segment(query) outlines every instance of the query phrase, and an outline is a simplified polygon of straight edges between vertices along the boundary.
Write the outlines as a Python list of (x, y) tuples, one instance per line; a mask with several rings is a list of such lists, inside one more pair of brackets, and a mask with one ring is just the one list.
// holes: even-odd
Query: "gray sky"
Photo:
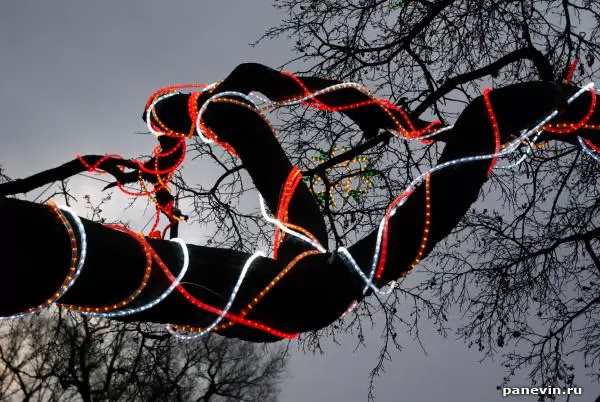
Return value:
[[(0, 4), (0, 115), (2, 121), (0, 163), (14, 179), (69, 161), (78, 153), (119, 153), (125, 157), (147, 152), (155, 145), (152, 138), (133, 134), (145, 129), (140, 116), (149, 93), (164, 85), (185, 82), (212, 82), (221, 79), (239, 63), (251, 60), (276, 67), (293, 56), (284, 40), (264, 43), (254, 49), (247, 45), (282, 17), (270, 5), (270, 1), (178, 1), (166, 2), (153, 0), (105, 1), (57, 0), (53, 1), (3, 0)], [(428, 352), (426, 356), (418, 344), (401, 333), (404, 351), (394, 351), (386, 372), (376, 382), (376, 400), (422, 402), (451, 401), (477, 402), (505, 400), (495, 388), (505, 374), (498, 362), (477, 363), (481, 355), (452, 339), (442, 339), (431, 329), (423, 328), (423, 340)], [(378, 338), (382, 328), (377, 325), (367, 337), (368, 346), (353, 353), (355, 337), (341, 337), (342, 346), (327, 342), (324, 355), (304, 355), (295, 352), (289, 366), (289, 378), (282, 385), (281, 401), (366, 401), (369, 372), (375, 363), (380, 344)], [(127, 200), (117, 191), (108, 209), (111, 216), (142, 223), (143, 206), (122, 212)], [(72, 181), (75, 194), (96, 193), (102, 184), (82, 177)], [(584, 382), (584, 396), (576, 401), (592, 401), (600, 392), (600, 385)], [(189, 227), (181, 231), (187, 242), (201, 244), (199, 234)], [(450, 318), (450, 327), (458, 327), (458, 321)], [(512, 383), (517, 386), (529, 383), (521, 377), (522, 383)], [(513, 399), (527, 401), (535, 399), (522, 397)]]

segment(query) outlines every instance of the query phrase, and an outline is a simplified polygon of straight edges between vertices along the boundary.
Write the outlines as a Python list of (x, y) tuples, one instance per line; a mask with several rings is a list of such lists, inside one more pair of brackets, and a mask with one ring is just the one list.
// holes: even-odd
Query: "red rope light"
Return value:
[[(295, 165), (292, 170), (291, 170), (285, 183), (283, 189), (279, 202), (276, 218), (283, 223), (287, 223), (288, 219), (288, 213), (289, 205), (294, 193), (302, 178), (300, 171)], [(279, 227), (276, 225), (274, 237), (273, 254), (273, 259), (277, 259), (279, 245), (282, 240), (284, 235)]]
[(579, 60), (580, 59), (576, 58), (575, 59), (571, 65), (567, 76), (563, 81), (564, 84), (569, 84), (571, 81), (577, 66), (579, 62)]
[(410, 191), (406, 191), (397, 197), (388, 207), (386, 213), (384, 217), (384, 226), (382, 238), (381, 248), (380, 252), (378, 265), (377, 270), (375, 276), (377, 279), (381, 279), (383, 274), (387, 255), (388, 236), (389, 226), (388, 224), (391, 217), (391, 213), (398, 203), (399, 203), (411, 194), (412, 194), (413, 190), (408, 190)]
[[(169, 269), (156, 252), (148, 243), (143, 236), (137, 236), (134, 232), (127, 228), (119, 225), (111, 224), (105, 226), (127, 233), (132, 236), (140, 239), (144, 246), (150, 253), (155, 263), (160, 267), (162, 271), (171, 283), (175, 283), (176, 279)], [(290, 339), (295, 338), (298, 334), (292, 334), (283, 332), (270, 327), (255, 321), (246, 319), (236, 314), (228, 313), (224, 316), (229, 320), (260, 330), (281, 338)], [(223, 310), (205, 303), (199, 300), (192, 295), (179, 283), (175, 288), (179, 294), (183, 296), (189, 303), (203, 310), (217, 315), (221, 314)], [(182, 328), (178, 325), (171, 325), (176, 328)]]
[[(497, 121), (489, 98), (489, 94), (492, 90), (491, 88), (487, 88), (483, 90), (483, 94), (488, 114), (492, 127), (494, 138), (495, 144), (495, 148), (494, 153), (498, 153), (501, 148), (501, 144), (500, 133)], [(497, 161), (497, 157), (494, 157), (491, 162), (490, 166), (487, 173), (488, 177), (490, 175), (495, 166)]]
[(554, 127), (551, 125), (547, 125), (542, 128), (546, 131), (554, 133), (561, 134), (571, 133), (580, 129), (584, 127), (592, 116), (595, 109), (597, 100), (597, 96), (596, 92), (593, 88), (589, 91), (592, 97), (589, 108), (585, 116), (579, 122), (575, 123), (563, 123)]

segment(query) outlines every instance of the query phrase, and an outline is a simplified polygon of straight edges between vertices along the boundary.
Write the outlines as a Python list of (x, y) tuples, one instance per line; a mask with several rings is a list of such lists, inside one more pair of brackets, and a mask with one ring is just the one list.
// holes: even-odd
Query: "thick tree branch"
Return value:
[(434, 92), (429, 95), (413, 112), (414, 116), (419, 116), (425, 112), (425, 110), (434, 104), (441, 98), (453, 90), (459, 85), (496, 73), (502, 68), (517, 61), (524, 59), (528, 59), (532, 61), (537, 69), (541, 79), (545, 81), (553, 81), (554, 77), (552, 69), (547, 60), (540, 51), (530, 46), (525, 48), (511, 52), (492, 63), (484, 67), (455, 76), (446, 81)]
[[(24, 179), (20, 179), (0, 184), (0, 196), (11, 195), (26, 193), (32, 190), (53, 182), (67, 179), (75, 175), (86, 171), (87, 169), (79, 159), (75, 159), (60, 166), (35, 174)], [(106, 171), (122, 183), (129, 183), (137, 180), (138, 176), (137, 172), (129, 173), (122, 172), (118, 166), (122, 166), (134, 169), (138, 166), (130, 161), (116, 158), (108, 158), (101, 163), (98, 168)], [(95, 165), (101, 159), (105, 157), (101, 155), (87, 155), (82, 157), (91, 165)]]
[[(16, 199), (0, 198), (0, 219), (10, 236), (1, 243), (6, 262), (3, 267), (3, 280), (0, 290), (0, 315), (12, 314), (44, 302), (60, 285), (68, 271), (71, 245), (63, 227), (46, 207)], [(249, 318), (286, 332), (303, 332), (325, 327), (338, 318), (352, 301), (361, 298), (362, 281), (334, 252), (305, 257), (252, 311)], [(88, 256), (81, 276), (61, 302), (79, 305), (104, 305), (121, 299), (138, 286), (144, 270), (144, 254), (135, 240), (128, 235), (85, 220), (88, 243)], [(272, 211), (276, 210), (281, 188), (291, 168), (290, 162), (263, 120), (251, 111), (238, 105), (220, 103), (209, 106), (205, 116), (205, 123), (234, 147), (255, 184)], [(479, 161), (439, 171), (431, 177), (431, 223), (429, 239), (423, 256), (451, 232), (477, 197), (486, 180), (490, 161)], [(490, 97), (501, 132), (501, 141), (506, 142), (514, 132), (530, 127), (560, 105), (555, 98), (556, 88), (552, 83), (530, 82), (495, 90)], [(189, 245), (191, 265), (185, 281), (201, 285), (188, 289), (195, 297), (218, 308), (224, 306), (248, 255), (237, 251)], [(390, 238), (384, 276), (376, 284), (381, 285), (397, 278), (408, 270), (418, 250), (424, 228), (425, 214), (425, 189), (421, 184), (390, 220)], [(496, 145), (483, 99), (479, 97), (462, 112), (438, 162), (442, 163), (463, 157), (491, 153)], [(278, 274), (289, 260), (308, 247), (289, 240), (282, 246), (280, 259), (259, 258), (252, 267), (230, 311), (238, 312)], [(126, 321), (145, 321), (205, 326), (214, 320), (215, 316), (190, 305), (182, 296), (175, 293), (150, 310), (119, 319)], [(326, 245), (327, 241), (323, 220), (317, 205), (302, 183), (289, 206), (290, 221), (308, 229)], [(189, 116), (179, 106), (188, 102), (185, 95), (171, 97), (156, 106), (156, 110), (165, 122), (168, 115), (175, 126), (189, 124)], [(348, 248), (363, 271), (368, 272), (375, 247), (376, 231)], [(148, 239), (175, 275), (182, 265), (179, 246), (172, 242)], [(275, 340), (272, 336), (238, 324), (224, 331), (223, 335), (256, 341)], [(573, 103), (560, 117), (558, 121), (576, 121), (586, 113), (591, 97), (586, 94)], [(142, 300), (151, 300), (170, 284), (159, 271), (152, 275)], [(259, 74), (246, 77), (247, 82), (255, 79), (263, 85), (260, 92), (287, 96), (278, 79), (272, 81)], [(381, 114), (370, 108), (358, 117), (369, 120), (372, 127), (389, 128), (389, 119), (378, 120)], [(599, 112), (595, 111), (591, 123), (600, 123)], [(590, 138), (595, 134), (583, 130), (577, 134)], [(226, 80), (223, 87), (240, 90)], [(251, 88), (248, 83), (240, 79), (241, 88)], [(577, 88), (565, 87), (566, 94), (573, 93)], [(574, 134), (563, 134), (560, 139), (570, 139)], [(273, 70), (265, 69), (268, 78), (273, 76)], [(337, 99), (347, 104), (347, 99)]]

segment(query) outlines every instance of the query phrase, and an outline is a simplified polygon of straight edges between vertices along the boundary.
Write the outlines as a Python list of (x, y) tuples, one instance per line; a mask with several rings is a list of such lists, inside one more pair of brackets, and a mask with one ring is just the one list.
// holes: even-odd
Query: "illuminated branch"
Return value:
[[(331, 80), (293, 77), (256, 64), (240, 66), (222, 83), (199, 95), (174, 93), (150, 106), (148, 124), (162, 126), (166, 136), (192, 132), (191, 128), (234, 153), (240, 159), (274, 218), (265, 214), (265, 218), (285, 232), (284, 241), (277, 244), (277, 259), (262, 257), (230, 250), (179, 244), (136, 236), (127, 230), (84, 221), (84, 230), (78, 230), (80, 245), (86, 232), (87, 255), (79, 278), (59, 300), (67, 306), (95, 306), (88, 312), (120, 320), (168, 323), (172, 332), (194, 336), (216, 328), (224, 335), (259, 341), (293, 337), (296, 333), (320, 329), (332, 323), (354, 302), (406, 274), (451, 232), (476, 199), (498, 157), (511, 152), (542, 128), (557, 138), (572, 141), (576, 136), (596, 147), (600, 113), (595, 107), (595, 91), (565, 85), (570, 104), (556, 119), (557, 108), (564, 106), (556, 100), (556, 87), (553, 83), (530, 82), (486, 92), (463, 111), (449, 134), (445, 131), (446, 146), (436, 164), (390, 205), (379, 228), (347, 249), (327, 250), (327, 234), (320, 208), (288, 159), (264, 115), (245, 95), (254, 88), (282, 105), (297, 102), (319, 109), (343, 111), (362, 127), (392, 130), (403, 138), (416, 139), (436, 131), (435, 125), (420, 126), (410, 121), (410, 115), (386, 101), (372, 97), (359, 86), (347, 83), (330, 88)], [(58, 224), (46, 206), (0, 197), (0, 219), (11, 236), (3, 243), (6, 265), (5, 288), (0, 289), (0, 315), (11, 315), (44, 303), (59, 289), (74, 261), (73, 233), (64, 222)], [(177, 166), (184, 156), (176, 156), (176, 145), (160, 152), (174, 157), (167, 167)], [(154, 169), (160, 183), (163, 168), (158, 162)], [(127, 316), (118, 308), (127, 307)]]

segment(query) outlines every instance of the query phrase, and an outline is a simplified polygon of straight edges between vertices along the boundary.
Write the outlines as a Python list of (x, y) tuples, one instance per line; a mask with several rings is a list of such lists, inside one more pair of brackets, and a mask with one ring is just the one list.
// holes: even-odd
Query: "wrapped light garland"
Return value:
[[(247, 108), (257, 113), (274, 132), (264, 112), (278, 107), (299, 104), (329, 112), (344, 111), (367, 106), (379, 106), (391, 119), (396, 127), (390, 132), (405, 140), (420, 140), (426, 143), (432, 137), (449, 130), (453, 127), (438, 127), (441, 123), (436, 121), (419, 130), (415, 128), (407, 113), (387, 100), (375, 98), (367, 89), (356, 83), (342, 83), (312, 92), (294, 75), (285, 73), (299, 85), (305, 95), (281, 101), (273, 102), (266, 98), (233, 91), (227, 91), (212, 95), (198, 110), (198, 100), (201, 93), (213, 91), (219, 84), (204, 85), (198, 84), (166, 87), (155, 92), (148, 100), (145, 115), (149, 130), (158, 137), (167, 136), (177, 140), (169, 148), (155, 147), (153, 151), (153, 169), (138, 160), (130, 161), (137, 167), (142, 191), (138, 193), (129, 192), (117, 181), (119, 188), (127, 194), (135, 196), (148, 196), (156, 205), (156, 219), (151, 234), (157, 226), (160, 212), (164, 212), (171, 220), (180, 220), (173, 213), (172, 201), (164, 205), (151, 196), (161, 191), (170, 192), (168, 185), (177, 169), (183, 164), (186, 152), (186, 139), (197, 133), (202, 142), (218, 144), (233, 155), (237, 156), (232, 146), (218, 139), (218, 135), (203, 123), (203, 116), (210, 103), (225, 102)], [(329, 252), (315, 236), (305, 229), (289, 221), (288, 208), (302, 177), (298, 168), (294, 167), (289, 173), (283, 187), (275, 217), (269, 216), (261, 196), (259, 195), (261, 211), (265, 220), (276, 226), (273, 249), (274, 258), (285, 233), (298, 239), (313, 248), (296, 256), (237, 314), (230, 312), (242, 284), (253, 262), (266, 254), (258, 252), (249, 257), (244, 265), (227, 301), (223, 308), (214, 307), (199, 300), (183, 287), (182, 280), (190, 264), (187, 248), (182, 239), (171, 239), (181, 246), (183, 257), (183, 265), (176, 278), (142, 235), (138, 235), (123, 227), (111, 225), (113, 229), (128, 233), (138, 241), (146, 257), (146, 268), (139, 286), (123, 300), (104, 306), (85, 306), (63, 305), (69, 309), (93, 316), (110, 318), (139, 313), (155, 306), (175, 291), (192, 305), (217, 316), (206, 328), (168, 324), (167, 329), (175, 336), (187, 339), (202, 336), (214, 330), (223, 330), (235, 324), (241, 324), (283, 338), (291, 339), (297, 335), (283, 332), (246, 318), (253, 308), (299, 263), (308, 257)], [(369, 275), (365, 273), (345, 247), (338, 247), (337, 252), (341, 258), (364, 282), (363, 295), (370, 289), (376, 293), (386, 295), (392, 292), (397, 282), (392, 282), (386, 291), (375, 285), (374, 279), (382, 280), (386, 263), (390, 220), (420, 183), (425, 182), (425, 212), (422, 237), (414, 258), (407, 271), (416, 267), (425, 253), (428, 242), (431, 223), (431, 201), (430, 178), (433, 173), (450, 167), (477, 161), (491, 160), (488, 175), (495, 167), (497, 159), (515, 152), (522, 143), (535, 142), (543, 130), (555, 133), (571, 133), (582, 128), (596, 130), (600, 128), (588, 124), (596, 105), (596, 94), (592, 83), (579, 90), (567, 100), (567, 105), (589, 90), (593, 97), (588, 112), (579, 122), (550, 125), (550, 121), (559, 113), (555, 110), (530, 130), (524, 130), (519, 137), (503, 146), (500, 142), (500, 131), (489, 96), (492, 90), (485, 89), (483, 95), (494, 138), (494, 153), (470, 156), (446, 162), (430, 168), (414, 179), (409, 185), (389, 206), (379, 225)], [(60, 289), (41, 305), (2, 319), (20, 318), (34, 313), (58, 301), (73, 284), (84, 265), (86, 250), (85, 232), (79, 218), (67, 208), (62, 208), (74, 218), (80, 238), (80, 249), (74, 231), (59, 209), (51, 205), (58, 218), (67, 229), (71, 243), (72, 263), (68, 275)], [(159, 119), (155, 107), (161, 102), (177, 94), (174, 90), (188, 87), (203, 87), (202, 91), (190, 94), (187, 111), (192, 124), (187, 134), (172, 130)], [(171, 284), (159, 296), (139, 306), (130, 307), (146, 287), (154, 263), (159, 266)], [(347, 105), (329, 106), (317, 97), (330, 92), (349, 88), (357, 90), (371, 99)], [(578, 137), (581, 146), (595, 161), (600, 161), (600, 150), (591, 141)], [(123, 159), (117, 155), (108, 155), (91, 164), (79, 157), (89, 171), (101, 171), (101, 164), (109, 158)], [(146, 187), (144, 175), (156, 176), (152, 191)], [(355, 301), (344, 315), (357, 305)], [(263, 101), (265, 105), (257, 106), (257, 100)]]

